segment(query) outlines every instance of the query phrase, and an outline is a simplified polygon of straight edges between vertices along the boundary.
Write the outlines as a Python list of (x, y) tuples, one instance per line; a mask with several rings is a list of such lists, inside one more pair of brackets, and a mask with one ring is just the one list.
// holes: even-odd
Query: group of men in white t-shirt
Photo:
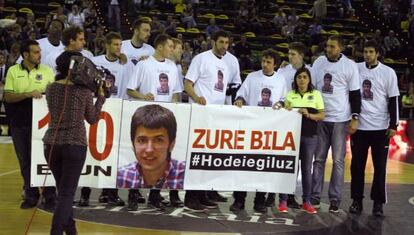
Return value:
[[(353, 155), (351, 167), (351, 196), (354, 200), (349, 210), (353, 213), (362, 213), (364, 172), (368, 147), (372, 148), (375, 172), (371, 198), (374, 202), (373, 213), (379, 216), (383, 214), (382, 205), (386, 202), (385, 181), (386, 158), (389, 140), (395, 133), (398, 122), (398, 91), (396, 74), (392, 69), (378, 61), (379, 50), (376, 44), (371, 41), (365, 45), (364, 52), (365, 62), (357, 64), (341, 53), (343, 49), (342, 39), (338, 36), (331, 36), (327, 42), (326, 55), (319, 57), (311, 68), (303, 62), (304, 52), (290, 48), (289, 53), (290, 64), (278, 70), (278, 62), (271, 51), (265, 52), (262, 59), (262, 70), (250, 73), (238, 92), (237, 97), (244, 98), (237, 105), (270, 106), (282, 104), (286, 93), (291, 90), (295, 71), (303, 66), (311, 69), (312, 81), (316, 88), (321, 91), (324, 99), (326, 118), (318, 124), (318, 144), (313, 165), (312, 188), (312, 202), (315, 207), (319, 206), (323, 184), (324, 169), (329, 148), (332, 147), (333, 167), (329, 188), (330, 212), (338, 212), (341, 199), (341, 192), (344, 180), (344, 163), (347, 134), (351, 134), (352, 150)], [(178, 59), (170, 60), (176, 45), (182, 46), (182, 42), (177, 43), (170, 36), (163, 34), (159, 35), (155, 41), (155, 49), (146, 43), (149, 39), (151, 28), (150, 22), (140, 19), (134, 23), (134, 33), (132, 38), (121, 42), (122, 38), (116, 33), (108, 33), (106, 40), (106, 54), (94, 57), (84, 49), (85, 42), (82, 29), (74, 27), (63, 32), (62, 42), (65, 48), (54, 46), (45, 59), (46, 63), (55, 68), (55, 58), (64, 50), (80, 51), (98, 65), (105, 67), (116, 77), (112, 97), (169, 102), (179, 102), (179, 94), (185, 90), (189, 97), (189, 103), (204, 104), (226, 104), (226, 92), (228, 84), (241, 84), (240, 72), (237, 58), (228, 51), (230, 36), (227, 32), (219, 30), (212, 37), (212, 49), (199, 54), (193, 58), (183, 82), (183, 74), (180, 74)], [(216, 192), (188, 191), (186, 195), (185, 206), (194, 211), (203, 211), (208, 208), (218, 208), (217, 203), (211, 200), (220, 201), (227, 200)], [(132, 189), (128, 197), (131, 210), (136, 210), (138, 203), (145, 201), (138, 190)], [(165, 202), (159, 194), (159, 190), (152, 190), (149, 201), (156, 201), (156, 205)], [(272, 62), (272, 72), (266, 73), (266, 58)], [(274, 194), (269, 194), (266, 206), (274, 205)], [(181, 205), (175, 190), (171, 197)], [(121, 60), (121, 56), (126, 56), (127, 62)], [(256, 211), (264, 212), (263, 206)]]

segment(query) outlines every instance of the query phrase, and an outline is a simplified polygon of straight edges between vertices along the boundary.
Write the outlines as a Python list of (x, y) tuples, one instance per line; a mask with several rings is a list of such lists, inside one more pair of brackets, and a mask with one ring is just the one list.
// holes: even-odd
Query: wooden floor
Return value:
[[(25, 231), (34, 209), (26, 210), (20, 209), (22, 185), (22, 180), (18, 164), (12, 144), (8, 143), (0, 143), (0, 234), (24, 234)], [(197, 233), (171, 231), (153, 230), (115, 226), (83, 221), (77, 221), (78, 230), (80, 234), (105, 234), (109, 235), (114, 234), (195, 234)], [(388, 183), (410, 184), (414, 184), (414, 164), (408, 164), (393, 160), (388, 161), (388, 170), (387, 179)], [(45, 212), (38, 209), (28, 234), (47, 234), (50, 228), (51, 218), (51, 214)], [(369, 161), (367, 169), (367, 182), (372, 179), (372, 163)], [(330, 173), (332, 162), (328, 161), (328, 167), (325, 176), (328, 177)], [(345, 169), (349, 169), (350, 158), (347, 156)], [(346, 170), (346, 181), (350, 181), (349, 170)]]

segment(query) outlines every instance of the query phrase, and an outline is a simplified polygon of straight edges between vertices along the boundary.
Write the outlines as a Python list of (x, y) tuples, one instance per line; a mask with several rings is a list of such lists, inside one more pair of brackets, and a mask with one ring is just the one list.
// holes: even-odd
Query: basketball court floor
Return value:
[[(164, 211), (160, 211), (150, 208), (145, 204), (140, 204), (138, 211), (131, 212), (122, 207), (108, 207), (97, 202), (100, 189), (93, 189), (91, 206), (84, 208), (75, 208), (75, 215), (79, 234), (164, 234), (290, 234), (394, 234), (414, 234), (414, 154), (411, 149), (409, 153), (405, 149), (403, 154), (399, 149), (393, 151), (393, 157), (389, 159), (387, 169), (387, 181), (388, 203), (384, 208), (385, 217), (378, 218), (371, 215), (372, 203), (369, 199), (369, 195), (371, 184), (367, 183), (365, 189), (364, 212), (358, 216), (347, 213), (351, 202), (350, 195), (350, 177), (349, 173), (350, 155), (346, 157), (346, 172), (341, 209), (337, 215), (328, 212), (328, 201), (326, 191), (331, 169), (332, 162), (328, 161), (325, 176), (325, 187), (321, 209), (314, 216), (298, 209), (290, 209), (288, 213), (279, 213), (276, 208), (270, 208), (266, 214), (258, 214), (253, 212), (253, 201), (254, 193), (249, 193), (246, 203), (245, 211), (235, 214), (228, 209), (232, 201), (231, 192), (222, 192), (228, 199), (228, 203), (220, 203), (219, 209), (211, 210), (205, 213), (190, 213), (181, 208), (168, 208)], [(20, 209), (22, 181), (18, 164), (10, 137), (0, 137), (0, 234), (24, 234), (35, 209), (24, 210)], [(49, 232), (52, 215), (50, 211), (39, 208), (36, 212), (27, 234), (45, 234)], [(373, 170), (372, 164), (369, 160), (366, 172), (366, 182), (371, 182)], [(127, 198), (127, 190), (120, 190), (120, 195), (125, 201)], [(301, 195), (300, 182), (296, 195)], [(164, 191), (164, 196), (168, 198), (168, 192)], [(183, 193), (179, 194), (183, 199)], [(76, 195), (77, 201), (80, 195)]]

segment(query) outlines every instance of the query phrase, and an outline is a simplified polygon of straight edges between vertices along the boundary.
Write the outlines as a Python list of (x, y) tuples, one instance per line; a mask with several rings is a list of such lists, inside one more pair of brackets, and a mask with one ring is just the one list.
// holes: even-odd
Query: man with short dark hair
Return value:
[[(32, 40), (28, 40), (21, 43), (20, 51), (23, 61), (19, 64), (10, 67), (7, 73), (4, 89), (4, 97), (7, 115), (10, 121), (11, 131), (13, 142), (23, 178), (24, 182), (24, 200), (20, 207), (24, 209), (35, 207), (39, 198), (39, 189), (30, 186), (31, 154), (32, 111), (32, 99), (40, 99), (45, 91), (47, 85), (51, 83), (55, 80), (53, 72), (51, 68), (40, 63), (41, 59), (41, 50), (38, 42)], [(45, 187), (43, 191), (44, 203), (48, 206), (54, 206), (56, 199), (55, 187)]]
[(328, 193), (330, 204), (329, 211), (338, 214), (344, 180), (344, 161), (346, 150), (346, 138), (347, 134), (354, 134), (358, 126), (358, 119), (361, 108), (361, 99), (358, 69), (355, 62), (349, 59), (341, 53), (344, 49), (344, 45), (341, 37), (337, 35), (330, 36), (326, 44), (326, 55), (319, 57), (314, 63), (311, 70), (312, 80), (315, 84), (315, 88), (321, 91), (325, 106), (325, 111), (326, 115), (324, 120), (318, 123), (317, 131), (318, 139), (318, 143), (313, 164), (311, 203), (317, 208), (319, 208), (324, 179), (325, 166), (329, 148), (332, 147), (332, 151), (333, 165)]
[[(281, 74), (276, 72), (280, 64), (280, 58), (276, 50), (269, 49), (262, 52), (262, 56), (261, 65), (262, 69), (248, 74), (237, 93), (234, 105), (241, 107), (244, 105), (253, 106), (261, 106), (272, 107), (273, 104), (281, 104), (284, 100), (287, 93), (285, 78)], [(230, 208), (231, 211), (237, 212), (243, 209), (245, 204), (246, 192), (236, 191), (233, 193), (234, 201)], [(263, 213), (267, 212), (266, 203), (266, 192), (257, 192), (254, 201), (254, 209), (256, 212)], [(274, 202), (274, 194), (270, 194), (269, 196)]]
[(374, 174), (370, 198), (374, 201), (372, 212), (374, 216), (383, 216), (383, 204), (387, 202), (386, 191), (386, 169), (389, 144), (390, 138), (395, 135), (399, 121), (398, 108), (398, 99), (399, 93), (397, 76), (394, 70), (378, 61), (379, 53), (379, 45), (374, 41), (367, 41), (364, 46), (364, 62), (358, 63), (360, 82), (363, 86), (362, 97), (362, 103), (358, 129), (351, 137), (351, 148), (352, 152), (351, 171), (351, 196), (353, 202), (349, 209), (349, 213), (360, 214), (363, 209), (365, 170), (368, 153), (370, 147), (374, 169)]
[[(240, 77), (234, 75), (234, 70), (237, 70), (228, 61), (235, 59), (234, 56), (226, 58), (230, 36), (226, 31), (220, 30), (213, 34), (211, 38), (213, 47), (212, 49), (199, 54), (194, 57), (186, 74), (184, 86), (189, 98), (189, 103), (197, 103), (201, 105), (212, 104), (224, 104), (226, 97), (226, 88), (229, 83), (240, 84), (241, 82)], [(202, 190), (187, 190), (185, 198), (185, 203), (186, 209), (196, 212), (201, 212), (208, 208), (217, 208), (218, 204), (207, 198), (206, 192)], [(223, 89), (218, 84), (222, 79)], [(221, 199), (216, 194), (216, 198)]]

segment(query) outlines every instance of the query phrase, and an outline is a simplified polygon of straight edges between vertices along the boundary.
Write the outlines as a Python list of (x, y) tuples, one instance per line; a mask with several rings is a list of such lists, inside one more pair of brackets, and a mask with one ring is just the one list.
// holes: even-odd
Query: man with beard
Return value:
[(137, 64), (139, 60), (143, 57), (147, 57), (153, 55), (155, 51), (153, 47), (147, 43), (150, 37), (151, 33), (151, 22), (144, 19), (139, 19), (134, 22), (133, 26), (134, 32), (132, 38), (129, 40), (124, 40), (122, 43), (122, 50), (121, 48), (122, 53), (126, 54), (128, 59), (135, 65)]
[[(28, 40), (21, 43), (20, 53), (23, 58), (23, 62), (10, 67), (7, 73), (4, 89), (4, 98), (6, 106), (6, 113), (9, 118), (13, 142), (23, 178), (24, 182), (24, 200), (20, 207), (23, 209), (31, 208), (36, 206), (40, 196), (38, 188), (32, 187), (30, 185), (31, 153), (32, 111), (32, 99), (38, 99), (42, 98), (42, 93), (46, 91), (46, 86), (54, 81), (54, 74), (51, 68), (40, 63), (41, 59), (41, 50), (38, 42), (32, 40)], [(54, 187), (45, 187), (42, 193), (44, 198), (45, 205), (49, 207), (53, 207), (56, 200), (56, 193)]]

